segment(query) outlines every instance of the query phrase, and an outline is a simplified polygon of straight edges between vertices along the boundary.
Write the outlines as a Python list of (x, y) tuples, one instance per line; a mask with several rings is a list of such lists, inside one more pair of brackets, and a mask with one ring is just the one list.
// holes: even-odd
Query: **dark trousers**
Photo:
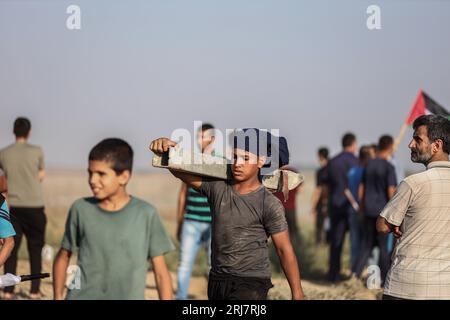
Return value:
[(294, 243), (298, 245), (300, 241), (300, 235), (299, 228), (297, 223), (296, 214), (296, 209), (285, 209), (285, 214), (288, 226), (288, 230), (290, 238), (292, 243)]
[(365, 217), (364, 220), (363, 238), (364, 240), (362, 249), (358, 258), (355, 268), (355, 272), (359, 277), (365, 267), (374, 247), (378, 246), (380, 250), (379, 262), (380, 270), (381, 281), (383, 284), (390, 265), (390, 257), (387, 244), (388, 238), (387, 234), (378, 233), (376, 229), (376, 224), (377, 218)]
[(324, 229), (324, 223), (326, 218), (328, 214), (327, 209), (322, 206), (318, 205), (316, 210), (315, 233), (316, 244), (318, 245), (324, 243), (329, 243), (330, 241), (330, 231)]
[(208, 300), (267, 300), (267, 296), (269, 289), (273, 287), (270, 279), (246, 277), (241, 277), (230, 275), (220, 275), (210, 272), (208, 283)]
[[(31, 274), (41, 273), (42, 265), (42, 251), (45, 241), (45, 235), (46, 217), (44, 212), (44, 208), (28, 208), (10, 207), (10, 214), (11, 222), (15, 230), (16, 234), (14, 238), (15, 242), (14, 248), (9, 258), (5, 263), (4, 268), (5, 273), (9, 273), (16, 274), (17, 264), (17, 257), (23, 234), (26, 236), (31, 270)], [(38, 279), (31, 282), (31, 293), (38, 293), (40, 286), (40, 280)], [(14, 290), (14, 286), (4, 288), (4, 292), (12, 293)]]
[(330, 245), (329, 264), (328, 281), (335, 282), (340, 280), (341, 261), (342, 249), (345, 237), (345, 234), (348, 229), (349, 219), (349, 214), (348, 210), (332, 210), (330, 213), (330, 222), (331, 226), (330, 235)]

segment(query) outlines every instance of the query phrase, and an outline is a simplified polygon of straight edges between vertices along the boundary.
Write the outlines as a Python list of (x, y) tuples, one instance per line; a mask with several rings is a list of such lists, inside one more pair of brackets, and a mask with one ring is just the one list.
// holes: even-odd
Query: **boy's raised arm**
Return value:
[(58, 253), (55, 259), (53, 266), (53, 284), (54, 300), (63, 300), (65, 281), (66, 283), (66, 274), (70, 259), (71, 255), (71, 252), (63, 248), (61, 248)]
[[(176, 147), (177, 143), (167, 138), (162, 137), (152, 141), (149, 147), (150, 150), (157, 154), (161, 154), (169, 151), (169, 147)], [(197, 189), (201, 187), (202, 181), (202, 177), (191, 174), (172, 170), (168, 169), (173, 175), (181, 180), (189, 186)]]

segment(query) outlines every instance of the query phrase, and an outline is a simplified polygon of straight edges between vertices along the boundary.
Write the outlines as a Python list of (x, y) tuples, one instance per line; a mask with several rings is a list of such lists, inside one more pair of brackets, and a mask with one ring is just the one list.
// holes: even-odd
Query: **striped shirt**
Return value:
[(186, 200), (186, 204), (184, 217), (186, 220), (190, 220), (202, 222), (206, 222), (210, 223), (212, 220), (211, 212), (207, 197), (202, 195), (193, 188), (189, 187), (187, 193)]

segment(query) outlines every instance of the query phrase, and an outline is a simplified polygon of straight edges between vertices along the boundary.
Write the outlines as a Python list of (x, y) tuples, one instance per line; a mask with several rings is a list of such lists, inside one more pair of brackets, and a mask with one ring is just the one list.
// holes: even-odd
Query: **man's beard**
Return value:
[(432, 157), (431, 146), (428, 151), (423, 153), (422, 154), (415, 150), (411, 150), (411, 161), (417, 163), (421, 163), (427, 165), (431, 159)]

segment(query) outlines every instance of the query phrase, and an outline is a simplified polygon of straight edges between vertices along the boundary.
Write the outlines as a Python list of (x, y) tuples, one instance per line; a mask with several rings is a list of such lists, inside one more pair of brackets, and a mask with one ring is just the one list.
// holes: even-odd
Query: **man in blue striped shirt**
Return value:
[[(201, 194), (191, 187), (183, 183), (179, 194), (177, 216), (177, 237), (180, 242), (180, 262), (177, 273), (177, 290), (176, 299), (180, 300), (184, 300), (188, 298), (188, 290), (194, 261), (201, 246), (205, 245), (208, 258), (208, 266), (210, 266), (211, 252), (211, 221), (212, 219), (210, 207), (207, 197)], [(213, 125), (205, 123), (199, 129), (197, 133), (197, 141), (202, 153), (214, 155), (213, 144), (215, 138)]]

